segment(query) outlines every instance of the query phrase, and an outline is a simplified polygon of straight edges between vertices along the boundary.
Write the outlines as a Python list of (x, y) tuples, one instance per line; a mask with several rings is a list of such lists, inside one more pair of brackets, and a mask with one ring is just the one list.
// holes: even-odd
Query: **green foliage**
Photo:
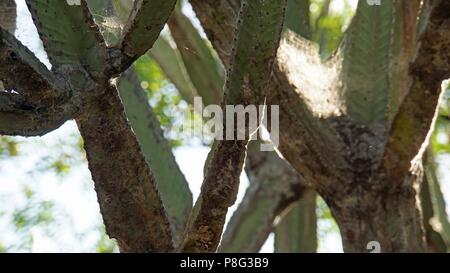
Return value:
[(49, 236), (53, 233), (52, 229), (55, 228), (55, 220), (53, 216), (55, 212), (54, 203), (50, 201), (42, 201), (37, 198), (35, 192), (31, 188), (27, 186), (23, 188), (23, 193), (27, 201), (25, 204), (15, 209), (10, 216), (17, 235), (19, 237), (15, 245), (5, 246), (6, 251), (31, 251), (33, 240), (31, 232), (31, 228), (41, 227)]
[(176, 147), (181, 145), (187, 136), (183, 134), (181, 127), (186, 121), (188, 108), (185, 102), (183, 102), (179, 94), (174, 87), (168, 80), (157, 63), (152, 58), (147, 55), (144, 55), (136, 61), (134, 67), (137, 75), (141, 83), (141, 86), (147, 93), (152, 109), (155, 113), (172, 147)]
[(331, 56), (335, 52), (342, 40), (343, 35), (355, 12), (346, 0), (342, 0), (344, 3), (344, 9), (340, 12), (333, 12), (330, 10), (331, 0), (313, 0), (310, 7), (311, 15), (311, 27), (313, 35), (311, 40), (319, 44), (321, 56), (325, 59)]
[(113, 253), (118, 252), (118, 248), (116, 243), (107, 236), (105, 230), (104, 226), (102, 225), (99, 229), (100, 237), (97, 242), (95, 248), (95, 252), (98, 253)]
[(245, 1), (241, 9), (236, 32), (237, 33), (235, 46), (233, 50), (234, 59), (229, 72), (227, 74), (227, 81), (225, 87), (225, 102), (228, 104), (238, 104), (245, 101), (243, 87), (247, 84), (251, 84), (253, 90), (257, 92), (254, 96), (261, 102), (263, 101), (263, 90), (271, 72), (272, 60), (276, 54), (280, 39), (280, 34), (285, 14), (285, 9), (287, 4), (286, 0), (278, 1)]
[(179, 52), (176, 48), (172, 48), (167, 38), (161, 35), (156, 42), (154, 46), (149, 52), (150, 56), (155, 60), (164, 72), (167, 77), (175, 86), (179, 92), (181, 97), (189, 104), (194, 104), (194, 97), (198, 94), (194, 86), (187, 73), (186, 68), (183, 63)]
[(445, 248), (446, 252), (450, 250), (450, 226), (449, 217), (446, 210), (446, 202), (442, 190), (442, 184), (440, 183), (437, 171), (435, 159), (431, 150), (429, 150), (424, 161), (424, 176), (423, 187), (427, 187), (424, 192), (423, 196), (427, 197), (426, 192), (428, 195), (428, 206), (430, 206), (429, 210), (428, 223), (434, 231), (433, 233), (437, 233), (434, 237), (440, 239), (444, 242), (440, 242), (441, 247)]
[(15, 138), (11, 137), (1, 136), (0, 139), (0, 159), (1, 159), (18, 156), (19, 154), (20, 147), (20, 143)]

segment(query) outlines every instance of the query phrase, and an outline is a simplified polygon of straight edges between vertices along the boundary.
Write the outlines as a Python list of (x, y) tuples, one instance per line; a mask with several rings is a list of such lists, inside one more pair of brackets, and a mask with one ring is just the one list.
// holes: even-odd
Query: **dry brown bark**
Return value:
[(0, 28), (0, 76), (2, 88), (0, 95), (1, 106), (0, 107), (0, 134), (28, 136), (34, 136), (43, 135), (54, 130), (60, 126), (66, 121), (76, 116), (81, 106), (81, 99), (73, 95), (70, 89), (60, 76), (50, 73), (47, 69), (34, 55), (31, 51), (14, 38), (12, 34)]
[[(235, 202), (239, 185), (239, 178), (244, 162), (246, 151), (246, 147), (255, 128), (250, 128), (247, 121), (244, 128), (238, 128), (238, 113), (227, 113), (227, 106), (235, 106), (239, 105), (244, 107), (251, 104), (260, 105), (264, 103), (266, 83), (270, 77), (283, 26), (285, 9), (287, 0), (276, 2), (250, 1), (243, 5), (239, 14), (238, 26), (234, 34), (233, 57), (227, 75), (225, 87), (225, 95), (222, 105), (224, 111), (223, 124), (223, 139), (228, 139), (226, 131), (230, 130), (233, 134), (233, 140), (217, 140), (214, 146), (206, 170), (206, 175), (202, 186), (202, 190), (194, 208), (186, 230), (185, 241), (183, 252), (213, 252), (217, 249), (223, 229), (226, 214), (228, 210)], [(232, 116), (234, 123), (230, 129), (226, 116)], [(238, 139), (238, 130), (245, 130), (243, 139)]]
[(0, 4), (0, 26), (4, 28), (6, 30), (12, 33), (14, 33), (14, 32), (16, 28), (16, 16), (17, 10), (16, 12), (17, 7), (15, 1), (16, 0), (2, 0)]
[(101, 91), (99, 96), (92, 98), (88, 107), (77, 120), (80, 131), (84, 141), (84, 145), (87, 155), (90, 170), (94, 181), (98, 199), (108, 235), (117, 240), (121, 251), (126, 252), (170, 252), (174, 249), (169, 224), (157, 190), (155, 181), (142, 153), (140, 146), (126, 118), (123, 106), (115, 86), (106, 83), (102, 86), (97, 86)]

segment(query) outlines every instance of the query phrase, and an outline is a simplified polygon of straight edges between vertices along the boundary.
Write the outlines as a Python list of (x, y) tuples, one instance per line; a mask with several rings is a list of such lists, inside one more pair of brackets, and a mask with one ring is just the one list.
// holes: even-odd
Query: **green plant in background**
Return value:
[[(209, 252), (218, 251), (257, 252), (271, 232), (275, 232), (275, 252), (314, 252), (317, 248), (316, 220), (334, 217), (340, 229), (345, 251), (365, 251), (368, 241), (379, 240), (383, 251), (447, 251), (449, 242), (448, 222), (433, 157), (448, 150), (448, 109), (445, 97), (424, 166), (424, 180), (420, 171), (421, 160), (415, 160), (410, 174), (411, 161), (417, 154), (428, 133), (439, 96), (441, 82), (450, 76), (448, 66), (430, 60), (445, 58), (446, 53), (432, 48), (443, 48), (450, 43), (450, 32), (441, 29), (450, 16), (436, 11), (450, 8), (444, 1), (393, 1), (374, 8), (361, 0), (351, 22), (352, 9), (346, 3), (342, 14), (332, 12), (330, 0), (300, 0), (278, 1), (265, 0), (189, 1), (201, 22), (209, 42), (182, 12), (182, 1), (131, 1), (81, 0), (81, 6), (69, 6), (63, 1), (27, 1), (52, 64), (52, 72), (47, 71), (26, 49), (3, 29), (1, 35), (2, 66), (0, 76), (4, 90), (17, 90), (0, 94), (0, 131), (6, 135), (41, 135), (53, 130), (69, 119), (76, 119), (83, 141), (108, 235), (117, 240), (121, 251), (166, 251)], [(195, 96), (201, 96), (205, 104), (221, 104), (256, 103), (263, 98), (269, 105), (280, 104), (281, 140), (279, 150), (283, 159), (275, 153), (263, 153), (254, 148), (256, 143), (246, 141), (216, 142), (205, 167), (205, 179), (200, 196), (192, 210), (192, 197), (186, 182), (173, 157), (171, 147), (179, 145), (182, 136), (170, 134), (172, 125), (184, 119), (184, 115), (173, 115), (188, 110)], [(251, 182), (245, 196), (223, 233), (226, 211), (233, 202), (246, 153), (246, 171)], [(409, 194), (416, 184), (422, 184), (422, 215), (417, 214), (414, 194)], [(58, 159), (50, 167), (64, 173), (70, 165)], [(102, 237), (98, 244), (98, 251), (112, 251), (112, 245)], [(31, 71), (31, 80), (20, 79), (12, 84), (10, 77)], [(322, 203), (317, 207), (317, 192), (331, 208), (331, 215)], [(434, 45), (432, 35), (441, 30), (440, 44)], [(244, 89), (253, 91), (250, 99), (242, 95)], [(67, 32), (61, 33), (52, 31), (55, 24)], [(167, 21), (169, 33), (159, 34)], [(65, 14), (55, 21), (50, 13)], [(405, 240), (395, 237), (398, 233), (407, 234)], [(279, 33), (284, 22), (285, 30), (281, 38)], [(11, 156), (14, 149), (2, 148)], [(423, 225), (426, 242), (421, 242)], [(114, 86), (108, 82), (118, 76)], [(30, 85), (39, 91), (31, 94)]]

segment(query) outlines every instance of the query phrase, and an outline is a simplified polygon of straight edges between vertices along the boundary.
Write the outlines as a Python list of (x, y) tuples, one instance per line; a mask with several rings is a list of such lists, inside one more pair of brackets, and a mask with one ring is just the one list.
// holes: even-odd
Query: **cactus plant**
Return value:
[[(323, 59), (324, 34), (309, 12), (310, 0), (189, 0), (215, 52), (174, 0), (99, 1), (26, 0), (52, 66), (50, 71), (12, 35), (15, 25), (13, 0), (0, 3), (0, 130), (1, 135), (39, 136), (55, 130), (68, 120), (75, 120), (82, 136), (101, 211), (108, 235), (116, 240), (122, 252), (240, 252), (257, 252), (271, 231), (275, 232), (276, 252), (315, 251), (317, 247), (315, 206), (316, 192), (327, 202), (340, 229), (345, 251), (366, 251), (369, 241), (379, 241), (382, 251), (445, 251), (449, 245), (448, 222), (445, 216), (444, 201), (429, 156), (422, 167), (422, 159), (442, 91), (441, 82), (450, 77), (450, 3), (443, 0), (400, 0), (384, 2), (377, 7), (360, 0), (354, 17), (340, 44), (330, 58)], [(132, 64), (146, 53), (157, 62), (188, 104), (193, 104), (194, 97), (201, 96), (205, 104), (236, 105), (262, 104), (279, 106), (280, 140), (277, 152), (261, 153), (247, 134), (243, 140), (216, 140), (211, 150), (200, 195), (193, 207), (191, 192), (164, 137), (157, 119), (139, 85)], [(245, 161), (251, 184), (229, 225), (225, 228), (225, 216), (236, 198), (240, 175)], [(100, 23), (107, 16), (118, 22), (120, 31), (111, 30)], [(446, 229), (438, 230), (428, 223), (431, 218), (439, 220)], [(160, 34), (167, 23), (171, 38)], [(419, 184), (422, 189), (422, 205), (417, 201)], [(318, 38), (321, 50), (310, 40)], [(236, 134), (237, 128), (227, 128)]]

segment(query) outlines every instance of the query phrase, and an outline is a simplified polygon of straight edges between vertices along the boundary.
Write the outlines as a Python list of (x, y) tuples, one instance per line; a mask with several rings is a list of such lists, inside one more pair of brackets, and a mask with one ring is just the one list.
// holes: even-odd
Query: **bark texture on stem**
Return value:
[(73, 95), (70, 89), (66, 84), (65, 80), (60, 77), (53, 74), (23, 45), (10, 33), (4, 30), (0, 26), (0, 85), (0, 133), (7, 135), (38, 136), (43, 135), (56, 129), (68, 120), (73, 118), (77, 113), (81, 105), (81, 99)]
[[(274, 59), (279, 43), (283, 25), (286, 1), (261, 1), (244, 1), (240, 10), (239, 25), (236, 30), (233, 60), (228, 72), (225, 90), (224, 105), (238, 105), (245, 106), (252, 102), (258, 104), (264, 101), (265, 92), (264, 88), (270, 76)], [(211, 156), (199, 199), (195, 206), (187, 229), (183, 252), (214, 252), (219, 244), (228, 207), (235, 203), (240, 175), (244, 161), (247, 146), (251, 132), (248, 123), (244, 128), (238, 128), (245, 131), (245, 139), (241, 140), (222, 140), (218, 142)], [(226, 128), (231, 125), (224, 126), (224, 139), (226, 139), (226, 129), (232, 129), (234, 139), (237, 139), (238, 131), (236, 119), (236, 113), (226, 113), (234, 119), (233, 128)]]
[(77, 120), (80, 131), (84, 140), (84, 144), (98, 199), (108, 235), (117, 241), (122, 252), (173, 252), (173, 245), (169, 223), (160, 198), (154, 178), (145, 160), (138, 142), (126, 118), (123, 106), (115, 86), (106, 84), (100, 87), (104, 93), (90, 102), (89, 106)]
[(17, 9), (16, 5), (15, 0), (2, 0), (0, 4), (0, 26), (11, 33), (14, 34), (16, 27), (16, 19)]
[(450, 77), (450, 1), (430, 0), (424, 2), (423, 10), (427, 13), (419, 33), (420, 34), (416, 56), (410, 68), (409, 78), (410, 88), (408, 93), (405, 97), (393, 122), (386, 145), (383, 161), (383, 167), (391, 179), (398, 182), (406, 175), (410, 167), (410, 163), (417, 155), (418, 151), (424, 152), (423, 144), (427, 142), (433, 119), (436, 115), (439, 99), (442, 93), (441, 83)]
[[(420, 212), (417, 206), (417, 194), (416, 189), (421, 179), (421, 171), (407, 177), (402, 187), (394, 188), (388, 188), (385, 192), (381, 192), (371, 189), (365, 189), (358, 187), (353, 190), (357, 192), (348, 192), (343, 195), (334, 195), (333, 200), (325, 199), (329, 205), (333, 215), (337, 222), (341, 232), (345, 252), (369, 252), (368, 244), (373, 241), (380, 243), (382, 252), (421, 252), (425, 249), (421, 217)], [(415, 187), (411, 187), (412, 181), (415, 181)]]

